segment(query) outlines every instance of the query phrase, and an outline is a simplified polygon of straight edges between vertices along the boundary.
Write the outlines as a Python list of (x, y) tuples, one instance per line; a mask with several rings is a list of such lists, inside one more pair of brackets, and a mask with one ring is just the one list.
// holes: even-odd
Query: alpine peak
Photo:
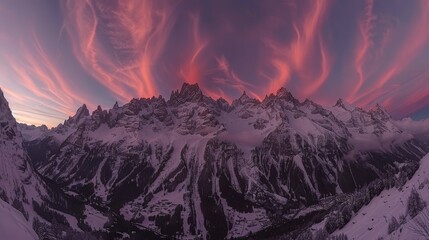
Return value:
[(118, 102), (116, 101), (113, 107), (113, 109), (118, 109), (119, 107)]
[(347, 102), (341, 98), (339, 98), (336, 103), (335, 106), (335, 107), (339, 107), (344, 109), (348, 111), (352, 111), (357, 107), (355, 107)]
[(373, 114), (374, 116), (379, 117), (382, 119), (390, 119), (391, 117), (390, 115), (384, 107), (377, 103), (373, 108), (371, 108), (369, 112)]
[(83, 104), (77, 111), (75, 115), (74, 116), (69, 118), (65, 123), (65, 124), (69, 123), (70, 124), (74, 123), (74, 124), (78, 123), (83, 119), (90, 116), (89, 110), (88, 109), (86, 105), (87, 104)]
[(171, 95), (170, 100), (168, 101), (170, 105), (176, 106), (182, 104), (186, 102), (196, 102), (200, 101), (203, 97), (203, 94), (197, 83), (193, 84), (185, 83), (184, 82), (179, 93), (179, 91), (173, 91)]
[(0, 87), (0, 110), (3, 110), (8, 109), (8, 104)]

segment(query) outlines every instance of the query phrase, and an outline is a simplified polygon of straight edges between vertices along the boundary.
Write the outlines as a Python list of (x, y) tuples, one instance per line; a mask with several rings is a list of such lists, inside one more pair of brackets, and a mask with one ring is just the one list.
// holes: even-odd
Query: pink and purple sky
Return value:
[(211, 0), (161, 0), (109, 1), (71, 0), (52, 1), (48, 0), (1, 0), (0, 5), (0, 85), (18, 121), (31, 124), (55, 126), (74, 113), (84, 102), (93, 110), (98, 105), (110, 109), (116, 101), (124, 103), (135, 97), (170, 96), (171, 91), (180, 87), (183, 82), (198, 83), (204, 93), (214, 98), (221, 97), (229, 101), (240, 96), (242, 92), (259, 99), (283, 86), (301, 100), (308, 98), (325, 105), (333, 105), (339, 97), (355, 105), (367, 108), (379, 103), (387, 108), (395, 118), (429, 115), (429, 0), (283, 0)]

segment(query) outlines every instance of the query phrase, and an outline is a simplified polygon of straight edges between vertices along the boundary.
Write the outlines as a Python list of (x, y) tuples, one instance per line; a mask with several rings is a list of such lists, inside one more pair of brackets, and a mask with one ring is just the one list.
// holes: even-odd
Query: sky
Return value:
[(111, 0), (107, 1), (73, 0), (0, 0), (0, 87), (4, 93), (17, 120), (29, 124), (55, 126), (75, 113), (76, 109), (84, 103), (93, 110), (99, 105), (108, 110), (117, 101), (124, 104), (135, 98), (163, 95), (168, 100), (172, 90), (179, 89), (183, 82), (197, 83), (205, 94), (216, 99), (220, 97), (230, 101), (239, 97), (245, 90), (249, 96), (262, 100), (266, 95), (285, 87), (300, 100), (308, 98), (322, 105), (333, 105), (340, 98), (360, 107), (369, 108), (378, 103), (384, 105), (395, 119), (410, 116), (421, 118), (429, 117), (429, 0), (423, 0), (234, 0)]

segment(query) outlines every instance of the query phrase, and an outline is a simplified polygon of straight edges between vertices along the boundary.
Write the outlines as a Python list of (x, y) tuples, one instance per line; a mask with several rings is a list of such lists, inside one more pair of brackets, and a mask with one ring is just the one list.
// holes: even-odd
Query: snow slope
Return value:
[[(413, 188), (417, 190), (422, 198), (429, 204), (429, 153), (421, 160), (421, 164), (419, 168), (412, 178), (403, 186), (401, 190), (396, 188), (392, 188), (388, 190), (384, 190), (380, 195), (372, 199), (368, 205), (361, 208), (344, 228), (334, 233), (343, 233), (347, 234), (349, 239), (363, 240), (376, 239), (383, 236), (383, 239), (402, 240), (416, 239), (414, 240), (425, 239), (413, 233), (413, 219), (410, 219), (410, 216), (406, 216), (407, 201)], [(401, 215), (405, 215), (407, 222), (394, 232), (388, 236), (387, 230), (388, 228), (388, 223), (393, 216), (399, 221)]]
[(38, 239), (37, 235), (32, 228), (30, 223), (26, 221), (20, 212), (2, 200), (0, 198), (0, 239), (21, 240), (31, 240)]

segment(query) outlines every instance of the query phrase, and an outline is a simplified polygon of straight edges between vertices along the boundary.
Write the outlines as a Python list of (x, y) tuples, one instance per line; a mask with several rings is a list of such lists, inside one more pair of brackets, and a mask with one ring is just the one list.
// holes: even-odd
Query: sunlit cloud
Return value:
[(64, 26), (70, 38), (74, 54), (84, 69), (88, 72), (98, 81), (109, 89), (121, 100), (127, 101), (134, 96), (150, 97), (158, 92), (154, 76), (153, 69), (164, 50), (166, 42), (169, 37), (175, 21), (173, 12), (175, 3), (163, 1), (118, 1), (111, 5), (107, 2), (81, 1), (70, 1), (63, 1), (62, 9), (64, 16)]
[[(375, 79), (366, 79), (371, 81), (371, 89), (360, 94), (356, 98), (352, 99), (352, 102), (356, 102), (360, 105), (366, 106), (377, 101), (377, 99), (390, 82), (394, 81), (397, 76), (404, 71), (421, 52), (424, 46), (427, 47), (429, 36), (429, 1), (418, 1), (417, 8), (418, 12), (413, 20), (410, 24), (408, 32), (406, 32), (406, 37), (399, 47), (395, 45), (394, 51), (395, 53), (393, 59), (382, 59), (389, 63), (388, 67), (378, 73), (378, 77)], [(398, 33), (396, 37), (400, 38), (403, 33)], [(392, 49), (388, 50), (392, 52)]]
[(192, 84), (199, 83), (200, 86), (204, 87), (202, 80), (204, 72), (203, 72), (205, 65), (207, 62), (206, 60), (202, 60), (202, 54), (208, 43), (208, 40), (204, 40), (200, 34), (199, 17), (196, 15), (190, 15), (192, 34), (191, 43), (193, 47), (191, 49), (186, 55), (184, 62), (181, 65), (179, 72), (179, 78), (187, 82)]
[[(255, 99), (261, 100), (262, 99), (255, 90), (257, 88), (253, 84), (242, 80), (233, 70), (230, 65), (227, 59), (223, 56), (216, 58), (218, 69), (222, 74), (222, 78), (214, 78), (215, 82), (221, 86), (220, 89), (229, 87), (241, 93), (247, 92), (245, 94)], [(232, 100), (227, 95), (214, 93), (213, 91), (207, 90), (208, 92), (218, 96), (231, 102)]]
[(348, 95), (348, 100), (352, 99), (355, 95), (361, 88), (365, 80), (366, 76), (364, 70), (365, 64), (368, 57), (369, 51), (373, 45), (372, 38), (372, 32), (374, 29), (373, 25), (376, 18), (373, 14), (373, 10), (374, 0), (367, 0), (366, 4), (362, 18), (359, 22), (358, 26), (359, 34), (359, 38), (355, 55), (354, 63), (357, 76), (357, 80), (353, 87), (351, 92), (349, 96)]
[[(34, 124), (43, 124), (34, 116), (45, 116), (44, 121), (48, 118), (54, 118), (56, 123), (60, 119), (64, 120), (68, 116), (72, 116), (79, 105), (83, 103), (92, 104), (87, 98), (80, 96), (78, 92), (70, 87), (73, 82), (70, 78), (66, 77), (62, 74), (58, 65), (54, 63), (50, 56), (46, 53), (39, 41), (39, 40), (34, 32), (31, 39), (32, 44), (30, 48), (25, 42), (20, 43), (21, 54), (14, 56), (4, 56), (3, 58), (7, 60), (9, 68), (14, 79), (17, 79), (20, 90), (7, 88), (2, 89), (12, 102), (14, 107), (14, 112), (18, 120)], [(41, 106), (41, 109), (34, 109), (35, 105)], [(47, 125), (54, 126), (48, 119)]]
[(322, 37), (321, 32), (328, 6), (328, 1), (318, 1), (314, 4), (310, 4), (305, 13), (292, 21), (294, 39), (290, 42), (275, 42), (271, 36), (266, 39), (266, 43), (270, 46), (272, 52), (270, 61), (275, 70), (276, 74), (270, 79), (265, 73), (264, 76), (269, 78), (270, 82), (268, 85), (267, 92), (273, 92), (287, 84), (292, 76), (295, 75), (301, 89), (297, 94), (304, 98), (310, 96), (322, 86), (328, 78), (331, 66), (331, 61), (330, 54)]

